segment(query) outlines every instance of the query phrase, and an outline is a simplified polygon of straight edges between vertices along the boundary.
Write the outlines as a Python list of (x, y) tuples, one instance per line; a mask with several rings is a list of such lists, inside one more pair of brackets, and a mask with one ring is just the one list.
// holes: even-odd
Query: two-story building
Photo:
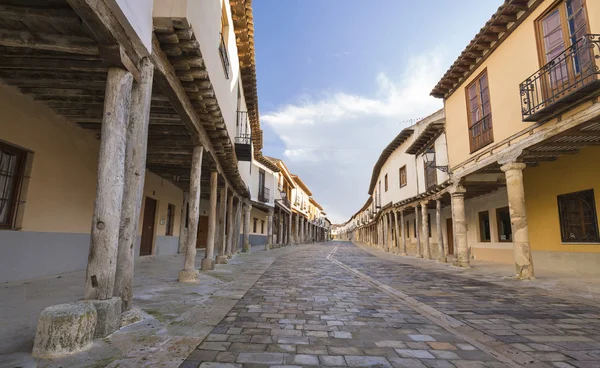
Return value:
[(600, 181), (598, 166), (600, 157), (600, 2), (589, 0), (507, 0), (477, 34), (435, 87), (431, 94), (444, 100), (449, 164), (453, 186), (452, 193), (455, 221), (464, 224), (455, 229), (454, 237), (461, 245), (458, 263), (468, 267), (470, 254), (473, 258), (515, 264), (518, 277), (527, 278), (534, 276), (534, 266), (596, 275), (600, 274), (600, 239), (598, 216)]
[(451, 225), (450, 201), (447, 192), (449, 184), (449, 176), (447, 172), (447, 144), (444, 129), (445, 122), (444, 111), (440, 110), (433, 114), (402, 130), (388, 145), (382, 152), (373, 169), (368, 191), (369, 197), (363, 206), (343, 227), (343, 233), (353, 233), (347, 237), (396, 253), (414, 255), (428, 259), (436, 258), (444, 261), (448, 253), (453, 255), (453, 243), (448, 244), (447, 227)]

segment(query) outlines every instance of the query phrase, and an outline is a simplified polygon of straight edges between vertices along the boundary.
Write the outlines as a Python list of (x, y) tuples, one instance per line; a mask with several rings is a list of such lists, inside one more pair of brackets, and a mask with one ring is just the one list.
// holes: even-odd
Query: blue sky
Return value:
[(373, 166), (382, 150), (401, 129), (410, 124), (408, 120), (425, 116), (441, 108), (442, 102), (428, 96), (431, 89), (468, 43), (501, 4), (502, 0), (438, 0), (422, 1), (387, 0), (253, 0), (259, 102), (264, 139), (264, 154), (282, 158), (293, 173), (299, 175), (312, 191), (315, 199), (323, 206), (333, 222), (343, 222), (363, 205), (368, 196), (367, 191)]

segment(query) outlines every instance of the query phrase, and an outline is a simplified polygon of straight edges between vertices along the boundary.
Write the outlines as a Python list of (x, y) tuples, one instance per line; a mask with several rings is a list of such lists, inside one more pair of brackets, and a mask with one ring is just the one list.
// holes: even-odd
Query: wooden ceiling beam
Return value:
[(26, 71), (37, 70), (57, 71), (59, 70), (88, 72), (108, 72), (108, 67), (99, 60), (97, 61), (79, 60), (57, 59), (28, 58), (12, 57), (2, 57), (0, 60), (0, 69), (18, 69)]
[(77, 36), (39, 33), (34, 33), (23, 31), (17, 31), (5, 29), (0, 29), (0, 45), (11, 47), (18, 47), (42, 50), (56, 51), (76, 54), (91, 55), (100, 55), (96, 41), (90, 38)]

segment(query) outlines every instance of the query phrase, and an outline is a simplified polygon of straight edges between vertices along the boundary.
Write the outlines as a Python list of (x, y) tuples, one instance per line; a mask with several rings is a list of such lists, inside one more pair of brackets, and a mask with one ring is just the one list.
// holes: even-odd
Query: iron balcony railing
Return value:
[(221, 59), (226, 79), (230, 79), (230, 63), (226, 46), (223, 33), (220, 33), (220, 37), (219, 52)]
[(471, 152), (474, 152), (487, 145), (493, 142), (492, 115), (488, 114), (481, 119), (470, 127), (469, 126), (470, 148)]
[(590, 91), (599, 88), (599, 81), (600, 69), (597, 63), (600, 58), (600, 34), (587, 34), (569, 47), (520, 84), (520, 90), (523, 121), (536, 121), (552, 115), (571, 103), (586, 96)]
[(270, 201), (270, 189), (266, 187), (261, 187), (263, 188), (259, 188), (258, 199), (261, 202), (266, 203)]
[(251, 132), (250, 127), (248, 123), (248, 115), (246, 111), (237, 111), (236, 133), (235, 144), (245, 144), (250, 145), (252, 136), (251, 137)]

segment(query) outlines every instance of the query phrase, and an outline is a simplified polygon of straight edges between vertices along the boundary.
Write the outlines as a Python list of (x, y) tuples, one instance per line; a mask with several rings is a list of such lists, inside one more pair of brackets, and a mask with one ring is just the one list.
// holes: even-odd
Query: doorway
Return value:
[(453, 225), (452, 218), (448, 218), (447, 221), (447, 235), (448, 251), (448, 255), (453, 255), (454, 253), (454, 246), (453, 229)]
[(144, 211), (142, 229), (141, 241), (140, 246), (140, 256), (151, 255), (154, 238), (155, 230), (155, 224), (157, 201), (147, 196), (145, 200)]
[(208, 234), (208, 216), (199, 216), (198, 231), (196, 244), (196, 248), (198, 249), (202, 248), (206, 248), (207, 244)]

